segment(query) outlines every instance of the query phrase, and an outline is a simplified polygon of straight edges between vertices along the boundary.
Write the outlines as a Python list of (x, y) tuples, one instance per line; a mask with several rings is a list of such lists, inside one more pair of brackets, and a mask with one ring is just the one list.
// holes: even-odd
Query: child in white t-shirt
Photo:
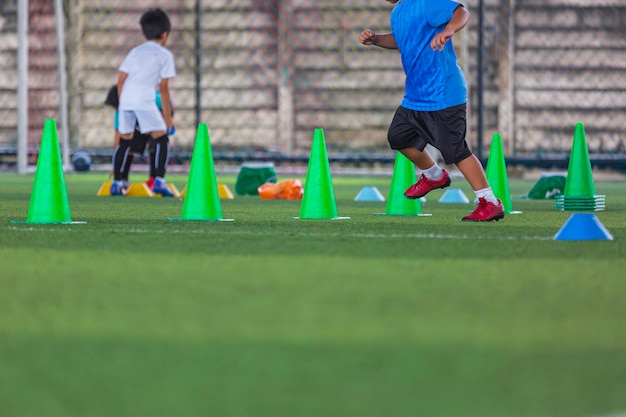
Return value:
[[(173, 132), (174, 124), (171, 116), (169, 82), (176, 74), (173, 55), (165, 46), (171, 30), (171, 26), (168, 16), (159, 7), (145, 12), (140, 19), (142, 31), (147, 40), (130, 51), (120, 66), (117, 85), (119, 97), (118, 130), (120, 137), (118, 154), (120, 158), (114, 158), (114, 171), (119, 172), (115, 167), (123, 164), (124, 149), (130, 147), (136, 124), (140, 133), (150, 135), (155, 153), (155, 178), (153, 191), (164, 196), (174, 196), (164, 179), (168, 157), (169, 143), (168, 133)], [(122, 179), (114, 178), (111, 187), (111, 195), (125, 195), (125, 183)], [(155, 102), (156, 91), (161, 95), (162, 110), (159, 110)]]
[[(120, 135), (118, 129), (118, 124), (119, 117), (118, 113), (119, 103), (117, 88), (117, 83), (108, 90), (104, 104), (111, 107), (115, 110), (114, 117), (114, 132), (115, 132), (112, 158), (113, 164), (113, 169), (110, 173), (110, 177), (123, 182), (123, 188), (128, 188), (130, 169), (135, 156), (143, 156), (147, 147), (149, 152), (149, 177), (145, 184), (152, 190), (155, 178), (156, 160), (156, 143), (149, 134), (142, 134), (136, 124), (129, 148), (120, 143)], [(160, 93), (157, 92), (155, 98), (157, 108), (162, 109)], [(174, 108), (170, 99), (170, 106), (172, 118), (174, 114)], [(123, 161), (116, 166), (115, 162), (119, 157)]]

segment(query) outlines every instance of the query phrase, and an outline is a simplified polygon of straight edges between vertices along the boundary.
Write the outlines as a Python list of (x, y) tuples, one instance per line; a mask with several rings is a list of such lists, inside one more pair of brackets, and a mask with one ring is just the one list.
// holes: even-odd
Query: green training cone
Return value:
[(209, 137), (208, 128), (206, 124), (199, 124), (197, 130), (186, 189), (181, 218), (169, 219), (172, 221), (227, 221), (232, 219), (223, 219), (212, 153)]
[(85, 223), (83, 222), (72, 222), (68, 197), (65, 180), (55, 120), (46, 118), (44, 125), (30, 202), (26, 222), (16, 221), (12, 223), (57, 224)]
[(400, 152), (396, 152), (394, 167), (385, 213), (376, 213), (376, 215), (401, 216), (417, 216), (422, 215), (421, 203), (419, 199), (407, 199), (404, 195), (405, 190), (415, 183), (417, 180), (414, 164)]
[(512, 207), (512, 203), (509, 186), (505, 159), (503, 151), (502, 140), (501, 135), (497, 133), (492, 136), (490, 152), (485, 173), (489, 184), (496, 198), (501, 199), (505, 213), (510, 214), (513, 212)]
[(595, 197), (595, 188), (592, 175), (592, 171), (583, 123), (576, 123), (575, 131), (568, 168), (568, 174), (565, 187), (564, 195), (566, 198), (577, 197)]
[(299, 216), (300, 219), (349, 219), (346, 217), (338, 217), (336, 203), (327, 153), (323, 129), (317, 127), (314, 131), (303, 196)]

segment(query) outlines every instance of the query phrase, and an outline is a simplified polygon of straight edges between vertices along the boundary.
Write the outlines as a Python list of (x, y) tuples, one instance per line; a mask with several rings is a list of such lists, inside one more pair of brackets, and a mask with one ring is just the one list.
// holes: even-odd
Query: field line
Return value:
[[(552, 240), (552, 237), (540, 236), (508, 236), (492, 234), (484, 235), (449, 234), (427, 233), (408, 233), (404, 234), (394, 233), (333, 233), (311, 232), (286, 232), (266, 230), (250, 231), (222, 229), (206, 229), (208, 228), (190, 230), (144, 229), (131, 228), (129, 229), (98, 229), (104, 232), (118, 232), (122, 230), (126, 233), (145, 234), (196, 234), (221, 235), (277, 236), (286, 237), (292, 236), (303, 237), (340, 237), (374, 239), (443, 239), (466, 240)], [(56, 227), (52, 228), (40, 227), (24, 227), (10, 226), (9, 230), (29, 232), (80, 232), (82, 229), (75, 227)]]

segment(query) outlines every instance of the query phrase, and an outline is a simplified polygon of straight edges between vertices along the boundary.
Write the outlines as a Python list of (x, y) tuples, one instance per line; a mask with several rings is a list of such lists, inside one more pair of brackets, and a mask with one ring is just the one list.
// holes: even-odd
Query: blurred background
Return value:
[[(357, 39), (362, 28), (389, 31), (390, 3), (379, 0), (1, 0), (0, 13), (0, 170), (19, 170), (34, 165), (45, 118), (56, 118), (66, 164), (75, 152), (86, 152), (95, 161), (109, 162), (113, 144), (113, 110), (103, 105), (108, 88), (116, 82), (118, 67), (129, 49), (144, 41), (138, 22), (146, 8), (159, 6), (169, 14), (173, 28), (167, 47), (174, 53), (178, 74), (171, 84), (176, 123), (171, 164), (185, 164), (191, 156), (197, 123), (207, 123), (216, 161), (271, 160), (277, 162), (306, 162), (314, 128), (324, 128), (330, 160), (356, 165), (393, 164), (394, 156), (386, 142), (386, 130), (403, 94), (404, 77), (398, 52), (360, 45)], [(470, 25), (454, 38), (460, 66), (464, 69), (469, 87), (470, 144), (483, 163), (488, 157), (492, 134), (501, 133), (508, 165), (566, 168), (576, 122), (584, 122), (592, 165), (626, 171), (626, 1), (618, 0), (464, 0), (472, 15)]]

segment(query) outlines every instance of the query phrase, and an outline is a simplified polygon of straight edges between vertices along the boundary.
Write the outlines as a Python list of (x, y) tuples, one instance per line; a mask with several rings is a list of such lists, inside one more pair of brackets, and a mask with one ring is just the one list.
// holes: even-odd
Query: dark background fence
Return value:
[[(191, 154), (197, 123), (207, 123), (216, 158), (242, 160), (250, 158), (305, 161), (314, 128), (324, 128), (331, 157), (351, 163), (362, 161), (389, 162), (394, 158), (386, 143), (386, 129), (402, 97), (404, 77), (397, 52), (358, 45), (357, 36), (367, 26), (379, 31), (389, 30), (390, 5), (382, 0), (174, 0), (158, 2), (143, 0), (64, 0), (69, 108), (69, 133), (72, 150), (86, 149), (96, 157), (110, 155), (113, 136), (113, 111), (102, 106), (107, 89), (116, 81), (118, 65), (131, 47), (143, 41), (137, 21), (145, 8), (159, 5), (169, 13), (174, 29), (168, 47), (175, 53), (178, 75), (172, 84), (177, 132), (172, 141), (179, 160)], [(531, 166), (566, 167), (576, 122), (584, 122), (593, 164), (622, 169), (626, 160), (626, 91), (626, 3), (622, 0), (470, 0), (464, 2), (473, 14), (469, 26), (455, 37), (455, 44), (470, 87), (470, 143), (482, 160), (488, 157), (492, 134), (501, 133), (508, 162)], [(59, 116), (58, 69), (53, 0), (29, 0), (29, 146), (35, 153), (45, 118)], [(4, 162), (11, 163), (17, 144), (17, 0), (4, 0), (0, 8), (0, 145)]]

